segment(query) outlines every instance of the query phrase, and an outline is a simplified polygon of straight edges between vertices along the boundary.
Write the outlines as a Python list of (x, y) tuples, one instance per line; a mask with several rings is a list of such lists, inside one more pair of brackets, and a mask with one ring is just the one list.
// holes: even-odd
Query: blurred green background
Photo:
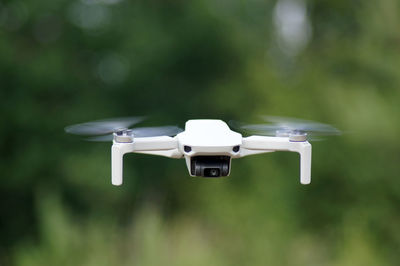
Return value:
[[(309, 0), (248, 1), (206, 0), (178, 1), (68, 0), (0, 1), (0, 265), (313, 265), (398, 265), (400, 258), (400, 143), (398, 139), (400, 126), (400, 3), (395, 0), (370, 1), (352, 0), (325, 1)], [(264, 114), (298, 117), (332, 124), (344, 131), (345, 135), (313, 144), (312, 184), (304, 187), (299, 182), (298, 155), (293, 153), (272, 153), (233, 160), (231, 177), (213, 180), (189, 177), (184, 161), (136, 154), (125, 155), (125, 181), (123, 187), (113, 187), (110, 182), (110, 144), (85, 142), (63, 133), (66, 125), (104, 118), (146, 114), (151, 118), (142, 125), (180, 125), (190, 118), (213, 118), (254, 122)]]

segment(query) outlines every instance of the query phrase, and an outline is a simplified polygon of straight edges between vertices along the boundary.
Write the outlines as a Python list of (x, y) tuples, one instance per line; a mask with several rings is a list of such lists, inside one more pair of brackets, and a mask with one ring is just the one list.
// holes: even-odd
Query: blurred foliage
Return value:
[[(400, 106), (400, 4), (394, 0), (372, 1), (308, 1), (282, 0), (278, 1), (129, 1), (125, 0), (23, 1), (0, 1), (0, 168), (2, 175), (0, 186), (0, 265), (7, 265), (287, 265), (397, 265), (400, 260), (400, 188), (399, 171), (400, 145), (398, 141)], [(140, 155), (125, 156), (125, 184), (121, 187), (112, 187), (109, 178), (110, 145), (84, 142), (62, 132), (66, 125), (108, 117), (148, 114), (151, 118), (144, 125), (183, 124), (189, 118), (213, 118), (253, 122), (262, 114), (292, 116), (334, 124), (345, 132), (343, 136), (313, 143), (313, 180), (310, 186), (301, 186), (298, 181), (298, 155), (288, 153), (275, 153), (234, 160), (231, 177), (216, 180), (189, 178), (183, 161)], [(287, 21), (302, 22), (305, 30), (297, 44), (285, 45), (291, 39), (279, 32), (279, 4), (293, 8), (306, 6), (306, 17), (290, 12)]]

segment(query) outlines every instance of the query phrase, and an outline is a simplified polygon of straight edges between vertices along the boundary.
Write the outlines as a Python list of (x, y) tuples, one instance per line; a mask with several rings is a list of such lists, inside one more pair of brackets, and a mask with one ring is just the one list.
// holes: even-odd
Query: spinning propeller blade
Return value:
[(100, 120), (72, 125), (65, 128), (66, 132), (71, 134), (87, 136), (96, 135), (103, 135), (112, 133), (122, 128), (127, 128), (132, 126), (144, 120), (144, 117), (123, 117), (121, 118), (116, 118), (110, 119)]
[[(163, 126), (159, 127), (146, 127), (134, 128), (130, 129), (132, 132), (134, 137), (145, 137), (166, 136), (174, 136), (183, 131), (182, 129), (176, 126)], [(93, 141), (113, 141), (113, 137), (112, 133), (107, 135), (91, 137), (86, 140)]]
[(263, 120), (268, 124), (248, 124), (234, 123), (234, 127), (238, 127), (248, 133), (268, 136), (287, 135), (294, 132), (301, 133), (307, 133), (308, 138), (312, 140), (320, 140), (320, 137), (326, 136), (341, 135), (341, 131), (334, 127), (330, 125), (312, 121), (285, 117), (273, 116), (262, 116)]
[(65, 132), (72, 134), (84, 136), (89, 137), (85, 140), (94, 141), (113, 141), (113, 133), (114, 133), (122, 129), (126, 129), (132, 131), (134, 137), (144, 137), (167, 136), (174, 136), (183, 131), (182, 129), (176, 126), (147, 127), (143, 127), (135, 128), (128, 129), (130, 127), (144, 120), (144, 117), (125, 117), (121, 118), (109, 119), (104, 120), (100, 120), (84, 123), (69, 126), (65, 128)]
[(132, 130), (135, 137), (145, 137), (164, 136), (174, 136), (183, 131), (182, 129), (176, 126), (162, 126), (160, 127), (149, 127), (133, 128)]

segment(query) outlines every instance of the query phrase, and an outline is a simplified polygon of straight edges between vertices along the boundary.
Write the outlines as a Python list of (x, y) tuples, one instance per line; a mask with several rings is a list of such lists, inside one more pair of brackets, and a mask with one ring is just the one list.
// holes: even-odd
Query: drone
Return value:
[(128, 153), (134, 153), (163, 156), (177, 159), (184, 158), (190, 176), (216, 178), (230, 175), (232, 159), (240, 158), (251, 155), (281, 151), (297, 152), (300, 156), (300, 183), (304, 185), (311, 183), (311, 157), (312, 147), (308, 140), (318, 137), (332, 135), (339, 135), (341, 131), (329, 125), (306, 120), (272, 116), (266, 116), (262, 119), (268, 123), (248, 125), (236, 122), (229, 123), (244, 132), (250, 133), (250, 136), (243, 137), (241, 133), (231, 130), (226, 122), (216, 119), (196, 119), (187, 121), (184, 130), (176, 126), (144, 127), (128, 128), (143, 121), (145, 117), (129, 117), (101, 120), (73, 125), (65, 128), (66, 133), (84, 136), (91, 141), (112, 141), (111, 154), (111, 181), (113, 185), (120, 186), (123, 182), (123, 156)]

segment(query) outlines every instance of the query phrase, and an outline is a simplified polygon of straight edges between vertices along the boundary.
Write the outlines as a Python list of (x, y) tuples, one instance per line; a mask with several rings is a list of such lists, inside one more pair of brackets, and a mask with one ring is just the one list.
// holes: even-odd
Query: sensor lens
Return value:
[(192, 148), (189, 146), (184, 146), (184, 151), (187, 152), (187, 153), (192, 151)]
[(210, 176), (217, 176), (218, 174), (218, 170), (216, 169), (211, 169), (210, 172)]
[(204, 170), (204, 177), (219, 177), (220, 175), (220, 169), (216, 168), (207, 168), (205, 169)]
[(236, 153), (237, 152), (240, 150), (240, 146), (234, 146), (232, 150)]

